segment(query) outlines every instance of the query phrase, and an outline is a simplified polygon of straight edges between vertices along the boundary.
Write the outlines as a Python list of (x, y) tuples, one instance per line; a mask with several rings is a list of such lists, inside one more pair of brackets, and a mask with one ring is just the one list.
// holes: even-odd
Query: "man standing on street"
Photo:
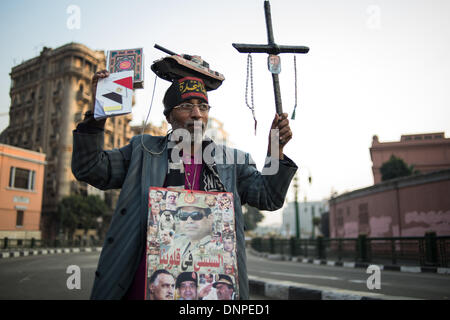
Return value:
[[(87, 112), (84, 119), (73, 132), (73, 146), (72, 171), (77, 179), (88, 183), (99, 189), (122, 189), (100, 257), (91, 297), (93, 299), (142, 299), (145, 285), (145, 250), (148, 208), (148, 191), (150, 186), (157, 187), (183, 186), (184, 189), (233, 193), (237, 255), (239, 290), (239, 299), (249, 299), (249, 291), (246, 264), (244, 221), (241, 206), (247, 203), (261, 210), (273, 211), (282, 208), (291, 181), (297, 169), (296, 165), (283, 154), (283, 149), (292, 137), (287, 114), (275, 115), (271, 128), (278, 131), (278, 135), (270, 135), (266, 164), (263, 170), (259, 172), (249, 154), (235, 149), (217, 145), (211, 140), (203, 136), (207, 126), (210, 108), (207, 92), (203, 80), (196, 77), (185, 77), (174, 80), (166, 92), (163, 102), (165, 115), (174, 132), (164, 137), (142, 135), (133, 137), (129, 144), (119, 149), (103, 150), (105, 120), (96, 121), (93, 116), (93, 112)], [(178, 141), (177, 130), (184, 130), (195, 137), (191, 141), (191, 150), (184, 153), (181, 170), (173, 169), (172, 149), (169, 140)], [(110, 76), (106, 70), (95, 73), (92, 81), (94, 98), (97, 80)], [(199, 164), (192, 155), (206, 150), (211, 150), (209, 159), (202, 158)], [(200, 132), (204, 140), (196, 144), (195, 132)], [(231, 163), (226, 159), (228, 155), (234, 156)], [(230, 96), (230, 111), (234, 104)], [(272, 170), (274, 163), (278, 164), (277, 170)]]

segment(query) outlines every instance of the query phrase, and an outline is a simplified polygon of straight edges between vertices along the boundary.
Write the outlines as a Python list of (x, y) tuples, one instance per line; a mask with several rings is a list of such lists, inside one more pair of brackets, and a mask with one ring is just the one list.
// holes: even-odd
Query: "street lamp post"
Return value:
[(298, 195), (298, 178), (297, 173), (294, 178), (294, 184), (295, 202), (295, 210), (296, 228), (296, 238), (299, 239), (300, 239), (301, 234), (300, 233), (300, 219), (299, 214)]

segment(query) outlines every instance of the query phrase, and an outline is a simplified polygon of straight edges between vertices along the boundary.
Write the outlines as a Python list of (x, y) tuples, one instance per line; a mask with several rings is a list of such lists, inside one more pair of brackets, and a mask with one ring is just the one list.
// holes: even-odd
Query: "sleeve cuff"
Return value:
[(92, 134), (97, 134), (104, 131), (104, 129), (98, 127), (92, 126), (83, 122), (78, 124), (76, 129), (75, 131), (79, 133)]

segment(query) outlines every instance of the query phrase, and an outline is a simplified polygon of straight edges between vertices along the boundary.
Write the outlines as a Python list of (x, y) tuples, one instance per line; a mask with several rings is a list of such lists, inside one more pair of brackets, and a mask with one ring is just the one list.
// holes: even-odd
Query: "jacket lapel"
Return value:
[(231, 164), (227, 164), (227, 162), (230, 163), (230, 159), (227, 158), (225, 147), (221, 146), (217, 146), (213, 141), (210, 143), (214, 145), (213, 149), (212, 154), (214, 158), (215, 162), (212, 166), (216, 166), (219, 176), (220, 180), (224, 186), (226, 191), (229, 192), (232, 190), (231, 179), (232, 170), (230, 170)]
[[(143, 153), (142, 158), (142, 175), (141, 180), (142, 182), (141, 207), (146, 209), (142, 211), (142, 226), (146, 226), (147, 224), (148, 202), (149, 187), (162, 187), (168, 170), (168, 155), (167, 148), (160, 154), (152, 154), (140, 146)], [(160, 137), (144, 136), (144, 143), (145, 147), (155, 153), (159, 153), (165, 146), (165, 137)], [(143, 227), (141, 231), (145, 232), (145, 228)]]

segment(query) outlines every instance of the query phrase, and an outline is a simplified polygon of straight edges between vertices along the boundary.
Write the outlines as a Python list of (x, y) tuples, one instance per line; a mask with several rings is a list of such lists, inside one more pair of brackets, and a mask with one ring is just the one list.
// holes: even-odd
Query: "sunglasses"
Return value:
[(205, 215), (204, 213), (196, 211), (194, 212), (185, 212), (183, 211), (179, 213), (178, 216), (181, 221), (185, 221), (190, 217), (192, 220), (197, 221), (202, 220)]

